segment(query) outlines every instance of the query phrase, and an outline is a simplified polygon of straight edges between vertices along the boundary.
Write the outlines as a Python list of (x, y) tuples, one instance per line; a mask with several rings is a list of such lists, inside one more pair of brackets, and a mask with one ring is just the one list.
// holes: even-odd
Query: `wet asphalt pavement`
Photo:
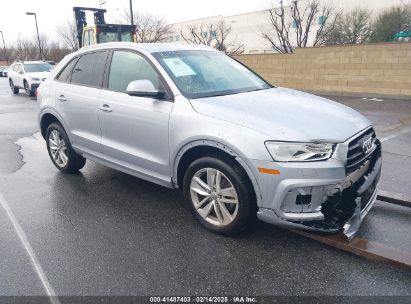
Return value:
[[(5, 78), (0, 78), (0, 191), (24, 232), (51, 286), (58, 295), (327, 295), (411, 295), (411, 272), (386, 264), (372, 261), (332, 248), (279, 228), (259, 222), (250, 230), (236, 237), (222, 237), (202, 229), (192, 217), (179, 192), (170, 190), (113, 170), (89, 161), (80, 174), (70, 176), (59, 173), (49, 160), (44, 141), (39, 134), (36, 119), (37, 102), (22, 93), (16, 97), (11, 94)], [(411, 132), (404, 131), (411, 123), (411, 102), (392, 101), (378, 102), (343, 99), (344, 102), (359, 109), (373, 121), (380, 137), (395, 135), (400, 131), (404, 133), (384, 143), (384, 169), (381, 189), (410, 195), (411, 183)], [(15, 230), (4, 210), (0, 207), (0, 295), (45, 295), (45, 291)], [(411, 209), (378, 202), (362, 224), (360, 236), (404, 250), (411, 250)]]

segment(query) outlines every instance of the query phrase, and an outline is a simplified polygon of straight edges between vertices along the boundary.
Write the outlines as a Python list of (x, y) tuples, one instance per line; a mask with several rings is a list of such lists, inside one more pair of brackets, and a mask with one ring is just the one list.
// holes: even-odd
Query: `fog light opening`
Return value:
[(296, 201), (296, 205), (308, 205), (310, 204), (312, 200), (312, 196), (311, 194), (309, 195), (305, 195), (299, 194), (298, 196), (297, 194)]

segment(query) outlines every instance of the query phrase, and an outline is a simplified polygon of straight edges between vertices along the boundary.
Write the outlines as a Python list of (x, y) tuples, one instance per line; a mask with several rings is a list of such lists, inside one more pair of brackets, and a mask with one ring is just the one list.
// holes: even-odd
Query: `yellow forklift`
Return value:
[[(119, 41), (132, 42), (136, 42), (135, 26), (130, 25), (110, 24), (106, 24), (104, 15), (107, 11), (104, 9), (81, 7), (73, 7), (76, 24), (78, 42), (80, 48), (86, 46), (102, 43)], [(92, 11), (94, 14), (94, 25), (88, 25), (86, 19), (86, 11)]]

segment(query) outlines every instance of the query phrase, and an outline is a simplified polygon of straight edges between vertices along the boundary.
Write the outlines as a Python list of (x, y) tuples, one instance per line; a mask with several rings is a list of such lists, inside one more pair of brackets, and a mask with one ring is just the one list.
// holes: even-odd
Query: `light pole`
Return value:
[(30, 12), (26, 12), (26, 15), (34, 15), (35, 19), (37, 34), (39, 48), (40, 54), (41, 59), (44, 60), (43, 54), (42, 50), (41, 45), (39, 34), (37, 20), (36, 13)]
[(132, 27), (134, 27), (134, 20), (133, 11), (132, 0), (129, 0), (130, 9), (131, 23)]
[(3, 32), (1, 30), (0, 32), (2, 36), (2, 39), (3, 43), (4, 51), (6, 59), (7, 65), (9, 65), (8, 57), (7, 52), (6, 46), (4, 40)]

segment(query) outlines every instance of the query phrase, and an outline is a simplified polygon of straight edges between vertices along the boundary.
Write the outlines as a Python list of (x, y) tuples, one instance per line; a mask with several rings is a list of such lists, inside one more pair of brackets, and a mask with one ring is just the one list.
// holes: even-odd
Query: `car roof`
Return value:
[(15, 64), (43, 64), (47, 62), (42, 61), (16, 61), (12, 63)]
[(213, 51), (217, 51), (213, 48), (208, 46), (202, 45), (177, 44), (175, 43), (143, 43), (121, 42), (111, 42), (109, 43), (105, 43), (88, 46), (83, 48), (78, 51), (78, 53), (87, 52), (87, 51), (104, 49), (113, 48), (129, 48), (139, 50), (148, 53), (164, 52), (171, 51), (194, 50)]
[(43, 64), (47, 62), (42, 61), (24, 61), (21, 63), (26, 64)]

